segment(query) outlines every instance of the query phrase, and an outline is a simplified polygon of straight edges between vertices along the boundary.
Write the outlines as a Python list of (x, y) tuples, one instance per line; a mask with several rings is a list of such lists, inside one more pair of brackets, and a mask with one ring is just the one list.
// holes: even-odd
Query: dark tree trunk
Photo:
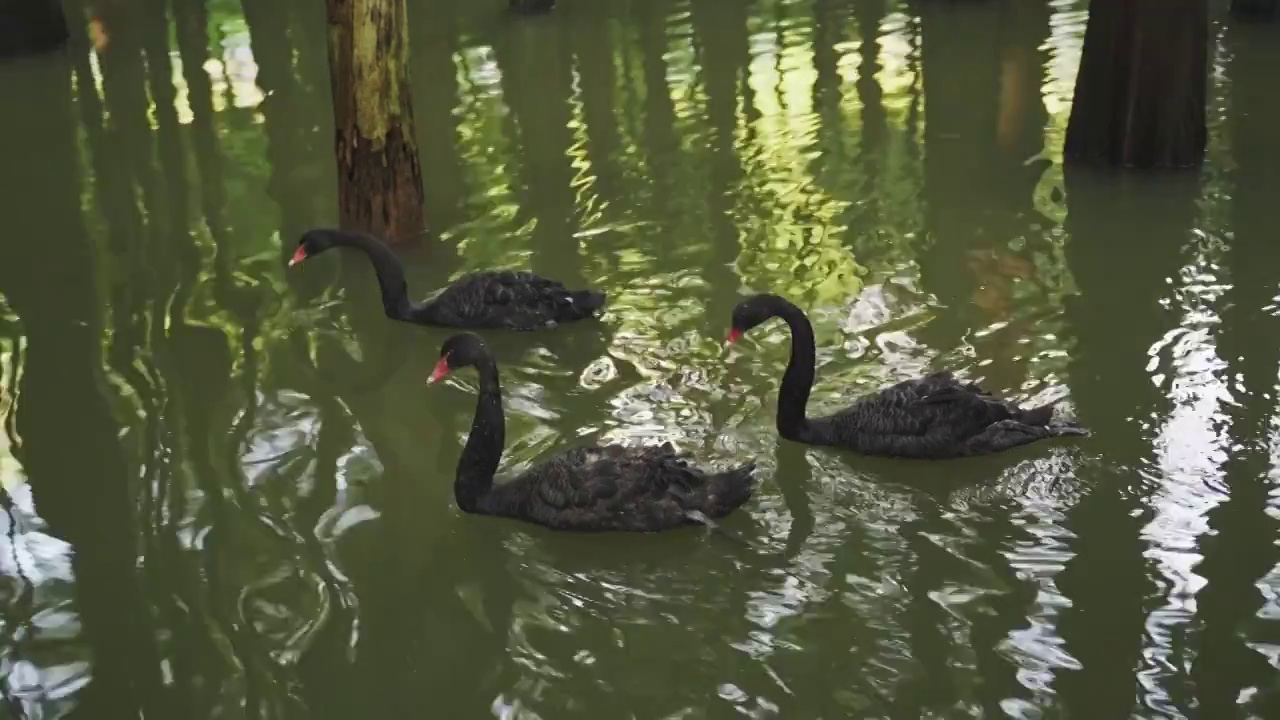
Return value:
[(69, 39), (69, 35), (60, 0), (0, 0), (0, 59), (40, 54), (59, 48)]
[[(1197, 225), (1196, 201), (1201, 192), (1196, 175), (1179, 173), (1149, 178), (1098, 172), (1090, 168), (1067, 168), (1065, 179), (1068, 210), (1066, 258), (1078, 291), (1064, 301), (1065, 332), (1073, 349), (1068, 365), (1072, 399), (1081, 421), (1109, 442), (1109, 456), (1117, 469), (1139, 466), (1152, 451), (1152, 439), (1145, 426), (1110, 410), (1119, 402), (1129, 409), (1128, 417), (1167, 418), (1172, 405), (1145, 369), (1150, 347), (1179, 322), (1153, 300), (1168, 292), (1165, 279), (1178, 276), (1187, 237)], [(1132, 717), (1136, 707), (1147, 620), (1163, 600), (1144, 552), (1148, 545), (1141, 534), (1154, 515), (1148, 497), (1152, 487), (1141, 478), (1117, 470), (1067, 510), (1066, 526), (1075, 535), (1066, 543), (1071, 554), (1054, 581), (1069, 604), (1062, 610), (1058, 624), (1063, 651), (1076, 662), (1056, 668), (1054, 686), (1063, 700), (1062, 717), (1097, 718)]]
[(621, 190), (622, 174), (616, 150), (620, 145), (619, 120), (615, 113), (621, 104), (616, 80), (615, 49), (618, 45), (611, 24), (611, 14), (618, 10), (604, 2), (596, 2), (585, 6), (578, 19), (579, 29), (571, 34), (571, 46), (576, 57), (576, 67), (579, 78), (578, 84), (585, 123), (587, 157), (595, 176), (593, 191), (603, 202), (612, 204), (625, 200)]
[(576, 235), (579, 219), (575, 210), (574, 169), (569, 155), (575, 142), (572, 129), (574, 85), (569, 27), (555, 22), (530, 21), (509, 23), (494, 37), (495, 58), (502, 73), (501, 86), (515, 122), (507, 127), (518, 132), (520, 190), (518, 195), (522, 215), (535, 219), (532, 241), (531, 271), (554, 276), (566, 283), (583, 283), (580, 242)]
[(990, 320), (982, 318), (981, 284), (976, 276), (975, 258), (992, 253), (990, 227), (992, 203), (997, 187), (991, 161), (995, 158), (1000, 89), (1000, 9), (992, 3), (933, 3), (920, 6), (922, 82), (925, 100), (923, 183), (924, 216), (926, 236), (919, 259), (922, 285), (944, 302), (946, 319), (928, 324), (918, 337), (932, 348), (953, 348), (963, 344), (967, 327), (984, 327)]
[(333, 97), (338, 178), (339, 220), (341, 227), (372, 233), (394, 244), (414, 242), (425, 229), (421, 170), (415, 134), (409, 81), (406, 0), (327, 0), (330, 72)]
[[(50, 533), (71, 543), (75, 606), (80, 632), (62, 642), (83, 643), (93, 657), (91, 682), (75, 695), (76, 708), (68, 718), (182, 717), (166, 699), (151, 608), (144, 597), (138, 565), (139, 530), (131, 472), (121, 451), (120, 428), (113, 415), (103, 371), (103, 296), (97, 281), (104, 274), (81, 213), (82, 178), (80, 174), (69, 57), (17, 72), (0, 72), (0, 95), (18, 109), (0, 114), (0, 136), (23, 139), (10, 144), (0, 165), (0, 213), (12, 238), (57, 238), (57, 242), (7, 240), (0, 243), (0, 293), (21, 320), (26, 339), (16, 413), (17, 452), (40, 515), (48, 522)], [(32, 647), (40, 649), (43, 633), (35, 628)], [(28, 717), (9, 705), (13, 717)]]
[(1191, 167), (1201, 164), (1207, 139), (1205, 110), (1207, 73), (1208, 25), (1207, 0), (1112, 0), (1092, 3), (1065, 145), (1066, 160), (1101, 165), (1153, 168)]
[(1280, 138), (1274, 132), (1280, 122), (1280, 102), (1273, 73), (1280, 64), (1280, 49), (1271, 27), (1235, 26), (1226, 35), (1230, 89), (1228, 128), (1234, 169), (1227, 171), (1233, 234), (1225, 260), (1231, 283), (1223, 298), (1216, 354), (1229, 364), (1223, 375), (1234, 378), (1233, 394), (1238, 400), (1221, 411), (1230, 413), (1231, 454), (1222, 466), (1223, 478), (1216, 484), (1228, 496), (1205, 514), (1210, 529), (1196, 540), (1201, 560), (1193, 571), (1207, 582), (1196, 595), (1196, 618), (1187, 644), (1194, 656), (1189, 675), (1201, 717), (1279, 717), (1280, 693), (1275, 692), (1275, 672), (1260, 641), (1266, 624), (1255, 619), (1270, 601), (1263, 591), (1280, 555), (1274, 541), (1280, 531), (1280, 522), (1271, 509), (1278, 484), (1271, 472), (1270, 427), (1274, 420), (1274, 384), (1280, 360), (1280, 319), (1270, 310), (1275, 292), (1274, 262), (1276, 197), (1280, 196)]
[[(810, 170), (820, 182), (827, 181), (831, 169), (837, 172), (848, 165), (847, 153), (852, 135), (847, 128), (843, 109), (844, 89), (838, 66), (843, 53), (835, 48), (848, 36), (850, 21), (848, 4), (835, 0), (813, 0), (813, 68), (815, 77), (812, 89), (813, 106), (818, 117), (817, 142), (822, 151), (810, 163)], [(878, 51), (880, 42), (877, 36), (863, 34), (859, 54)], [(875, 145), (878, 128), (864, 128), (858, 138), (865, 144)], [(857, 89), (861, 91), (866, 87), (864, 67), (859, 66)], [(858, 3), (858, 9), (865, 9), (869, 3)], [(861, 20), (857, 27), (863, 28)]]
[[(705, 169), (703, 189), (710, 219), (711, 250), (706, 260), (706, 277), (711, 287), (730, 287), (737, 282), (732, 266), (742, 254), (743, 248), (738, 226), (733, 219), (735, 205), (745, 192), (743, 188), (744, 168), (737, 144), (738, 130), (751, 123), (739, 115), (739, 107), (750, 108), (753, 102), (745, 95), (747, 70), (751, 60), (749, 19), (753, 4), (743, 0), (726, 3), (715, 0), (693, 0), (690, 9), (690, 18), (695, 40), (701, 51), (702, 83), (706, 99), (706, 135), (698, 142), (707, 149), (696, 157)], [(714, 292), (706, 299), (708, 316), (717, 318), (729, 317), (733, 299)]]
[(1232, 14), (1238, 17), (1253, 19), (1273, 19), (1280, 16), (1280, 0), (1232, 0), (1231, 9)]
[(460, 94), (455, 56), (459, 49), (460, 35), (457, 16), (458, 7), (452, 2), (427, 2), (415, 6), (411, 16), (412, 73), (419, 79), (417, 89), (419, 101), (415, 112), (416, 128), (421, 141), (420, 158), (432, 170), (424, 178), (425, 208), (436, 234), (446, 230), (462, 218), (464, 200), (467, 196), (464, 163), (459, 154), (459, 119), (454, 111), (458, 104)]
[[(266, 96), (261, 105), (267, 142), (266, 155), (270, 169), (266, 191), (279, 209), (282, 263), (292, 255), (299, 235), (320, 218), (332, 217), (335, 203), (317, 196), (316, 187), (330, 188), (337, 180), (329, 175), (334, 166), (328, 164), (319, 151), (322, 145), (326, 154), (332, 141), (328, 123), (316, 122), (317, 128), (304, 127), (292, 119), (323, 113), (329, 104), (328, 69), (325, 59), (313, 57), (321, 66), (314, 69), (300, 46), (301, 24), (289, 25), (289, 16), (269, 0), (240, 0), (258, 68), (257, 82)], [(302, 273), (288, 276), (293, 292), (303, 298), (315, 297), (330, 281)], [(297, 50), (299, 74), (308, 69), (323, 74), (320, 84), (302, 85), (294, 72), (295, 45)], [(311, 43), (324, 50), (324, 17), (320, 16), (316, 22), (322, 26), (318, 41)], [(220, 162), (207, 182), (216, 186), (221, 172)], [(200, 122), (200, 110), (193, 105), (197, 126)], [(314, 183), (305, 181), (304, 177), (318, 177)]]

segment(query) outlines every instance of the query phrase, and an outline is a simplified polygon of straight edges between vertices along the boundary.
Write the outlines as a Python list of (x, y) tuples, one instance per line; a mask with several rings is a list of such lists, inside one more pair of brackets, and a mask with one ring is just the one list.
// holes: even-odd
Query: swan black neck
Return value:
[(379, 286), (385, 313), (390, 319), (408, 320), (420, 308), (409, 300), (407, 290), (407, 282), (402, 264), (388, 246), (374, 237), (360, 233), (350, 232), (338, 232), (333, 235), (333, 244), (362, 250), (369, 258), (374, 269)]
[(483, 500), (492, 490), (494, 477), (498, 467), (505, 442), (505, 422), (497, 367), (492, 357), (487, 354), (475, 362), (479, 376), (479, 393), (475, 414), (468, 439), (458, 463), (454, 488), (456, 502), (463, 511), (473, 513), (478, 511)]
[(789, 325), (791, 336), (791, 346), (790, 357), (780, 389), (776, 422), (777, 430), (782, 437), (796, 441), (802, 441), (807, 438), (810, 429), (805, 410), (815, 377), (815, 341), (812, 325), (802, 310), (786, 300), (778, 298), (773, 307), (774, 313)]

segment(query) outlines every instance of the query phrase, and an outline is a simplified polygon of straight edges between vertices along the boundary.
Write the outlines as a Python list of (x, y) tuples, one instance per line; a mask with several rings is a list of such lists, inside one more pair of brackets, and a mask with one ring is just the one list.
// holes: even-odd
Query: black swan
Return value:
[(483, 341), (472, 333), (451, 336), (442, 346), (440, 358), (429, 380), (433, 383), (460, 367), (475, 366), (479, 375), (479, 396), (471, 430), (458, 464), (454, 486), (456, 502), (463, 512), (516, 518), (558, 530), (589, 531), (658, 531), (686, 525), (711, 524), (708, 518), (722, 518), (749, 499), (753, 491), (753, 462), (714, 475), (692, 466), (666, 442), (660, 447), (629, 447), (614, 445), (569, 449), (541, 462), (516, 478), (495, 485), (494, 478), (504, 446), (505, 423), (497, 365)]
[(461, 277), (428, 301), (416, 303), (409, 300), (403, 266), (391, 250), (377, 238), (365, 234), (333, 229), (312, 229), (302, 235), (290, 266), (336, 246), (355, 248), (365, 253), (373, 265), (379, 285), (385, 313), (389, 318), (412, 323), (444, 327), (531, 330), (557, 323), (594, 317), (605, 301), (604, 293), (592, 290), (567, 290), (561, 283), (521, 271), (506, 270), (473, 272)]
[(815, 377), (815, 349), (813, 328), (802, 310), (777, 295), (759, 294), (736, 304), (727, 343), (735, 343), (745, 332), (776, 316), (787, 322), (792, 335), (790, 359), (780, 388), (776, 424), (780, 436), (793, 441), (847, 448), (866, 455), (906, 458), (938, 459), (994, 453), (1053, 436), (1088, 436), (1088, 431), (1075, 423), (1052, 420), (1052, 404), (1026, 410), (983, 391), (977, 384), (962, 382), (946, 371), (899, 383), (861, 399), (835, 415), (808, 419), (805, 408)]

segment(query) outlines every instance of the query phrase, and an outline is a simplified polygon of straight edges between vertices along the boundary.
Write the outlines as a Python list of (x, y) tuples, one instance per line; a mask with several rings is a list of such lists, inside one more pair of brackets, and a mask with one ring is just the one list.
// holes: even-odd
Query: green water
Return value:
[[(6, 517), (0, 517), (0, 716), (39, 718), (958, 718), (1280, 717), (1280, 453), (1276, 406), (1280, 335), (1275, 214), (1280, 193), (1280, 27), (1240, 28), (1215, 6), (1210, 147), (1203, 173), (1170, 177), (1065, 174), (1059, 159), (1087, 12), (1074, 0), (898, 3), (884, 0), (562, 0), (552, 17), (512, 20), (499, 0), (410, 2), (415, 115), (432, 241), (404, 256), (417, 297), (465, 269), (517, 266), (609, 292), (606, 317), (537, 334), (488, 333), (505, 381), (508, 445), (503, 474), (574, 442), (674, 443), (712, 465), (755, 459), (762, 489), (721, 527), (740, 543), (696, 529), (652, 536), (563, 534), (457, 511), (450, 484), (475, 401), (475, 374), (426, 385), (445, 332), (385, 320), (367, 261), (339, 251), (284, 269), (300, 231), (335, 221), (335, 182), (323, 12), (315, 2), (106, 2), (92, 35), (76, 29), (73, 52), (0, 66), (0, 221), (0, 473)], [(772, 419), (789, 337), (775, 322), (728, 351), (721, 344), (736, 299), (760, 290), (783, 294), (808, 310), (820, 338), (816, 412), (895, 381), (945, 367), (1024, 402), (1059, 399), (1094, 437), (1037, 444), (995, 457), (933, 463), (868, 459), (778, 440)]]

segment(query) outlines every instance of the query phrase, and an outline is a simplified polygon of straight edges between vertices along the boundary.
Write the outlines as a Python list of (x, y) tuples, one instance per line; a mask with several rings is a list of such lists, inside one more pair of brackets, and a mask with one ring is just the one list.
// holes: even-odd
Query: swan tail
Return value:
[(1088, 429), (1073, 421), (1053, 419), (1054, 411), (1059, 401), (1055, 401), (1023, 412), (1018, 416), (1018, 421), (1028, 425), (1047, 428), (1049, 436), (1088, 436), (1090, 433)]
[(1020, 422), (1028, 425), (1037, 426), (1049, 426), (1054, 422), (1053, 417), (1056, 401), (1045, 405), (1022, 411), (1016, 419)]
[(752, 495), (755, 489), (754, 475), (755, 463), (748, 464), (711, 476), (708, 480), (706, 500), (703, 510), (712, 518), (724, 517), (747, 501)]
[(1048, 428), (1052, 436), (1080, 436), (1087, 437), (1091, 435), (1091, 431), (1087, 428), (1075, 422), (1063, 421), (1055, 421), (1048, 424)]

